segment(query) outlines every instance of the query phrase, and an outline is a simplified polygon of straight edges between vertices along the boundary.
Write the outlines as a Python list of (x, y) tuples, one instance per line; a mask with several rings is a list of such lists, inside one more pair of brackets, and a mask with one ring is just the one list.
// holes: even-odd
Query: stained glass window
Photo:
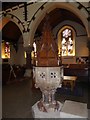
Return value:
[(2, 44), (2, 58), (10, 58), (10, 46), (9, 42), (5, 42), (5, 40)]
[(74, 56), (75, 54), (74, 45), (73, 32), (71, 29), (67, 28), (66, 28), (62, 30), (61, 33), (61, 48), (62, 56)]

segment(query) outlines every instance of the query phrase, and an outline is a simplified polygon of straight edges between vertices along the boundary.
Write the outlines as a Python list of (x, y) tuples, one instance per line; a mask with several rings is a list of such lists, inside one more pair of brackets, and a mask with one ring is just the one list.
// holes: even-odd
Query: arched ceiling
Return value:
[[(66, 20), (74, 21), (82, 25), (83, 26), (84, 26), (81, 20), (74, 14), (70, 11), (69, 11), (65, 9), (57, 8), (55, 9), (49, 13), (48, 12), (49, 16), (49, 19), (52, 29), (60, 23)], [(44, 22), (45, 18), (45, 16), (39, 25), (36, 31), (36, 35), (39, 34), (37, 35), (41, 35)]]
[[(49, 13), (50, 19), (50, 23), (52, 28), (53, 28), (59, 24), (60, 23), (66, 20), (74, 21), (82, 25), (83, 26), (84, 26), (82, 22), (75, 14), (70, 11), (67, 10), (63, 8), (64, 9), (60, 8), (57, 8), (55, 9)], [(7, 37), (7, 33), (5, 29), (4, 31), (4, 28), (7, 29), (8, 33), (9, 32), (7, 28), (5, 27), (11, 25), (10, 26), (9, 29), (13, 26), (15, 25), (13, 24), (12, 26), (12, 23), (9, 24), (8, 22), (8, 25), (6, 25), (3, 29), (3, 35), (4, 39), (6, 39), (10, 40), (11, 39), (15, 39), (13, 40), (17, 39), (20, 34), (21, 34), (17, 27), (14, 27), (13, 32), (14, 30), (15, 32), (13, 34), (12, 31), (10, 32), (12, 33), (11, 37), (11, 38), (8, 38), (9, 34)], [(12, 7), (17, 5), (18, 6), (20, 4), (25, 3), (23, 2), (19, 3), (21, 2), (12, 2), (14, 3), (11, 2), (7, 4), (7, 1), (5, 4), (5, 1), (2, 5), (2, 9), (5, 10), (9, 8), (13, 8)], [(42, 29), (44, 22), (44, 18), (39, 25), (36, 31), (35, 36), (39, 35), (39, 37), (42, 33)], [(16, 33), (17, 30), (17, 33), (15, 37), (14, 35), (14, 38), (12, 36)], [(18, 29), (16, 30), (14, 29)], [(6, 36), (5, 34), (6, 32)]]
[(22, 34), (20, 30), (16, 24), (14, 22), (10, 21), (3, 27), (2, 32), (2, 39), (6, 41), (16, 43), (19, 39)]

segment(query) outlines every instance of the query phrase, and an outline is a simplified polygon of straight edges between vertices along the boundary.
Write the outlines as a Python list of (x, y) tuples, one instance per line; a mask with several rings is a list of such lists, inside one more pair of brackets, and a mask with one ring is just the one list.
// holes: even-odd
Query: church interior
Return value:
[[(67, 1), (65, 2), (21, 2), (2, 2), (2, 8), (0, 11), (0, 29), (2, 34), (1, 49), (1, 57), (0, 64), (2, 64), (2, 119), (9, 118), (36, 118), (47, 114), (44, 118), (48, 117), (53, 118), (87, 118), (89, 113), (90, 105), (89, 101), (90, 95), (90, 50), (90, 1), (86, 2), (79, 2), (79, 0), (72, 2)], [(54, 101), (53, 95), (55, 92), (55, 100), (60, 101), (60, 104), (62, 104), (62, 107), (58, 113), (59, 108)], [(57, 108), (57, 112), (50, 112), (50, 117), (47, 109), (53, 110), (55, 106)], [(41, 97), (43, 99), (42, 102), (35, 108), (37, 101), (40, 101)], [(49, 108), (45, 109), (48, 103)], [(45, 103), (45, 107), (42, 106), (43, 103)], [(48, 86), (52, 84), (52, 86)], [(36, 108), (38, 108), (37, 112)]]

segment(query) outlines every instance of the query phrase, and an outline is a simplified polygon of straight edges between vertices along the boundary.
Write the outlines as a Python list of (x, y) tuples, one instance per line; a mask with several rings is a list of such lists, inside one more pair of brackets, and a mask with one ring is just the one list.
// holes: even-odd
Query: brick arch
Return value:
[(88, 23), (87, 18), (84, 13), (77, 8), (78, 7), (71, 5), (73, 4), (67, 3), (56, 3), (52, 2), (54, 3), (48, 3), (44, 6), (44, 10), (37, 12), (37, 15), (34, 21), (30, 24), (29, 28), (30, 28), (29, 36), (30, 44), (32, 45), (34, 39), (34, 35), (37, 28), (40, 23), (45, 16), (47, 12), (48, 13), (55, 9), (56, 8), (63, 8), (70, 11), (76, 15), (82, 22), (84, 25), (87, 32), (88, 37), (89, 36)]

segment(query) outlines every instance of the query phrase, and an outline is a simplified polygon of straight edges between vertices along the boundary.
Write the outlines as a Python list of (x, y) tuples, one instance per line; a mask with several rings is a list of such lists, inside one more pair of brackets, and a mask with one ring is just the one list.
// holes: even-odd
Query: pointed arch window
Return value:
[(59, 54), (60, 52), (62, 56), (75, 56), (75, 33), (72, 27), (68, 26), (64, 26), (59, 32), (59, 40), (58, 45), (59, 43)]
[(2, 49), (1, 54), (2, 52), (2, 57), (3, 59), (8, 58), (10, 58), (10, 43), (5, 41), (3, 41), (2, 44)]

